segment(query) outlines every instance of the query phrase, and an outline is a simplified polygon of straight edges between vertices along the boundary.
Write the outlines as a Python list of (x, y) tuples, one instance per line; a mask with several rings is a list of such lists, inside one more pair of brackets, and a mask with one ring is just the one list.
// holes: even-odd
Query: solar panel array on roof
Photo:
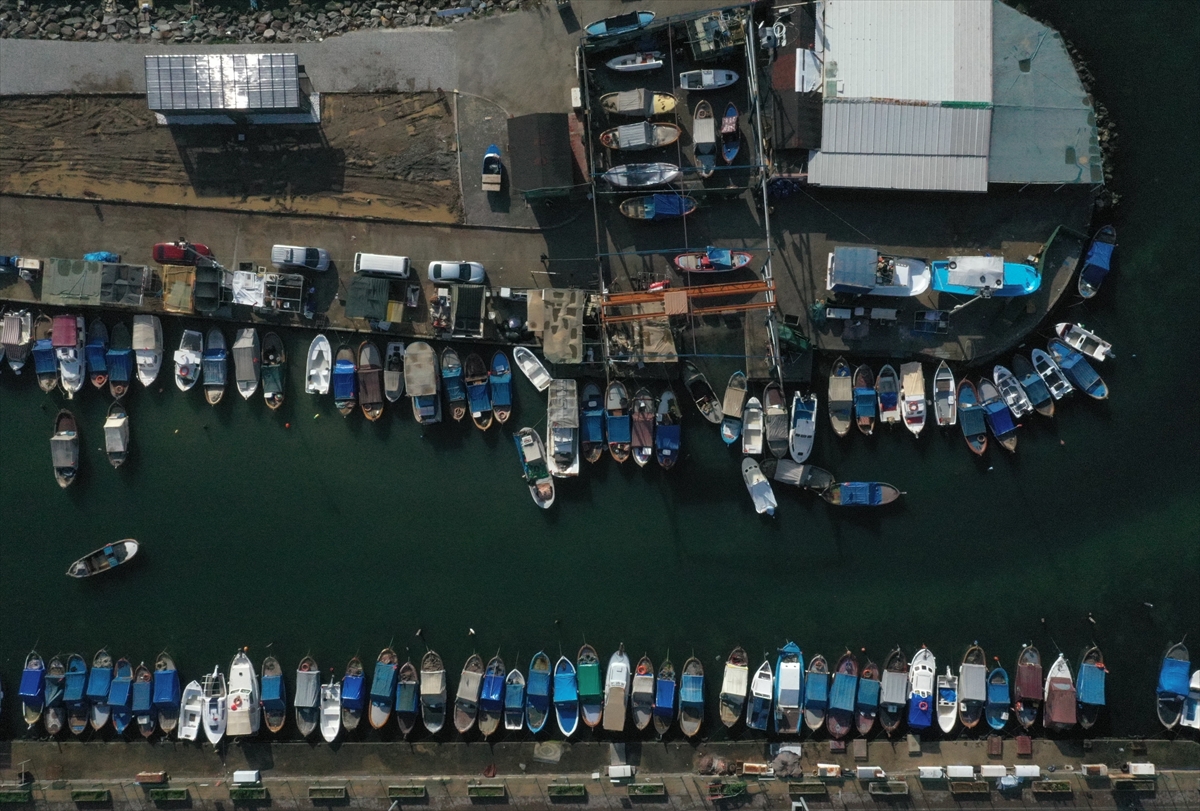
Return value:
[(261, 111), (297, 111), (301, 109), (303, 95), (300, 90), (298, 57), (289, 53), (150, 55), (144, 57), (148, 105), (151, 110), (164, 112)]

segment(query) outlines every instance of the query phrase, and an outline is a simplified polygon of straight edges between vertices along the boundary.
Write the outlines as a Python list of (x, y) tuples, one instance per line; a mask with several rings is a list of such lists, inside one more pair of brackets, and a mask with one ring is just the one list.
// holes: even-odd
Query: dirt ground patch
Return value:
[(450, 101), (435, 94), (330, 94), (323, 96), (321, 126), (200, 126), (160, 127), (141, 96), (83, 96), (11, 97), (0, 99), (0, 119), (6, 123), (0, 143), (0, 193), (51, 195), (102, 200), (291, 213), (360, 216), (445, 223), (462, 221), (453, 115)]

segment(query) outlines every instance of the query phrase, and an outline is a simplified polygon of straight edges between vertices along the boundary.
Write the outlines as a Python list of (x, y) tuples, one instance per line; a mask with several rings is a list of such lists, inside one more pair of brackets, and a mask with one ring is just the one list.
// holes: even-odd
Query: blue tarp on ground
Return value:
[(132, 367), (132, 351), (123, 349), (119, 350), (110, 349), (106, 354), (106, 363), (110, 380), (120, 383), (126, 383), (130, 381), (130, 375)]
[(93, 667), (88, 675), (86, 695), (88, 699), (103, 703), (108, 699), (109, 689), (113, 676), (111, 668), (99, 668)]
[(1190, 662), (1174, 659), (1164, 659), (1161, 667), (1157, 690), (1158, 695), (1171, 695), (1187, 697), (1189, 689), (1189, 676)]
[(836, 673), (833, 680), (833, 688), (830, 701), (830, 708), (834, 710), (852, 711), (853, 710), (858, 681), (858, 676), (843, 673)]
[[(87, 681), (87, 672), (67, 673), (65, 677), (64, 700), (67, 703), (78, 703), (85, 699), (85, 688)], [(107, 686), (105, 689), (105, 696), (107, 693)]]
[(1083, 704), (1105, 706), (1105, 683), (1106, 671), (1092, 663), (1082, 663), (1077, 674), (1077, 691), (1079, 703)]
[(629, 415), (619, 416), (613, 416), (606, 413), (606, 425), (608, 440), (611, 443), (631, 443), (631, 419)]
[(805, 695), (804, 706), (807, 708), (811, 707), (817, 709), (823, 708), (828, 704), (829, 684), (829, 674), (809, 672), (805, 680)]
[(132, 710), (136, 713), (147, 713), (151, 711), (152, 705), (152, 696), (153, 686), (151, 682), (138, 681), (133, 684), (132, 697)]
[(484, 679), (479, 702), (480, 707), (490, 710), (497, 710), (501, 707), (505, 684), (505, 675), (501, 674), (487, 674)]
[(360, 675), (352, 676), (348, 675), (343, 678), (342, 684), (341, 701), (343, 707), (351, 709), (362, 709), (363, 705), (363, 690), (364, 678)]
[(281, 675), (262, 676), (261, 685), (261, 699), (263, 707), (275, 710), (286, 710), (286, 702), (284, 698), (284, 683)]
[(680, 697), (681, 703), (690, 704), (703, 704), (704, 682), (703, 675), (685, 674), (682, 678), (681, 690)]
[(856, 703), (856, 707), (861, 708), (876, 708), (879, 703), (881, 684), (878, 680), (863, 679), (859, 681)]
[(876, 268), (879, 256), (875, 249), (859, 247), (835, 247), (833, 265), (829, 275), (827, 287), (830, 291), (855, 294), (869, 293), (875, 286), (876, 278)]
[(120, 255), (106, 251), (86, 253), (83, 257), (83, 261), (88, 262), (111, 263), (116, 264), (120, 264)]
[(554, 676), (554, 701), (557, 703), (575, 701), (578, 697), (576, 678), (575, 673), (561, 673)]
[(395, 664), (378, 662), (374, 671), (370, 694), (373, 699), (390, 700), (393, 695), (397, 668)]
[(654, 714), (662, 716), (671, 716), (674, 711), (676, 684), (674, 679), (657, 679), (656, 686), (655, 701), (653, 710)]
[(45, 677), (45, 668), (23, 670), (18, 692), (20, 697), (28, 703), (36, 705), (41, 703)]
[(157, 706), (178, 707), (180, 703), (180, 691), (178, 674), (176, 670), (156, 670), (153, 676), (154, 691), (153, 696), (153, 703)]

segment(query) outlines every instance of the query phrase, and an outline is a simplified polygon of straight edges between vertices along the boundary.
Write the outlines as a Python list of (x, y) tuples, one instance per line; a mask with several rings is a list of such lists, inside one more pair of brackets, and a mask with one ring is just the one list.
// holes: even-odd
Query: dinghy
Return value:
[(139, 380), (147, 389), (155, 381), (161, 368), (163, 351), (163, 339), (161, 323), (157, 316), (147, 315), (135, 315), (133, 321), (132, 346)]
[(121, 401), (114, 401), (109, 407), (104, 427), (106, 456), (111, 466), (116, 468), (122, 465), (127, 459), (129, 450), (129, 420), (128, 415)]
[(309, 394), (325, 395), (329, 392), (333, 361), (333, 357), (330, 343), (324, 334), (318, 334), (311, 343), (307, 354), (305, 382), (305, 391)]
[(178, 740), (195, 741), (199, 734), (201, 726), (206, 716), (207, 704), (204, 692), (199, 681), (193, 680), (186, 685), (182, 692), (179, 714), (180, 721), (177, 736)]
[(936, 421), (939, 427), (954, 426), (957, 422), (957, 406), (955, 380), (947, 363), (943, 360), (938, 366), (933, 379), (934, 408)]
[(1066, 731), (1071, 729), (1077, 724), (1077, 693), (1065, 655), (1061, 653), (1048, 671), (1045, 685), (1043, 722), (1046, 729), (1052, 731)]
[(261, 343), (256, 329), (245, 328), (237, 331), (232, 351), (233, 355), (236, 385), (239, 393), (245, 400), (249, 400), (259, 386), (261, 361)]
[(59, 369), (60, 385), (67, 399), (71, 399), (83, 388), (87, 375), (85, 350), (86, 336), (84, 319), (80, 316), (60, 315), (53, 318), (52, 343)]
[(267, 656), (262, 663), (261, 696), (263, 719), (269, 731), (276, 734), (282, 730), (286, 721), (287, 711), (287, 696), (282, 667), (275, 656)]
[(445, 670), (441, 657), (432, 650), (423, 655), (420, 671), (421, 719), (430, 734), (436, 734), (444, 725), (447, 710), (446, 706), (447, 692)]
[(958, 677), (952, 674), (948, 664), (945, 673), (938, 675), (936, 680), (937, 688), (936, 708), (938, 725), (945, 736), (952, 733), (957, 723), (958, 695)]
[(341, 704), (341, 725), (349, 732), (356, 730), (361, 719), (364, 706), (364, 670), (361, 660), (358, 656), (354, 656), (348, 663), (341, 684), (340, 698)]
[(523, 346), (518, 346), (513, 351), (514, 360), (525, 375), (538, 391), (545, 391), (549, 386), (552, 378), (542, 363), (531, 350)]
[(544, 444), (534, 428), (526, 427), (513, 436), (521, 464), (524, 478), (534, 503), (542, 509), (548, 509), (553, 505), (555, 497), (554, 483), (549, 471)]
[(467, 395), (462, 364), (457, 352), (452, 347), (447, 347), (442, 351), (440, 369), (448, 409), (452, 418), (458, 423), (465, 418), (467, 411)]
[(727, 164), (733, 164), (740, 149), (741, 141), (741, 134), (738, 126), (739, 120), (739, 113), (735, 104), (730, 100), (724, 111), (721, 127), (721, 138), (722, 142), (721, 151), (723, 161)]
[(858, 733), (864, 737), (868, 735), (874, 726), (878, 711), (881, 689), (880, 673), (877, 665), (869, 659), (861, 673), (855, 703), (855, 723)]
[(654, 437), (657, 462), (662, 469), (667, 470), (672, 469), (678, 460), (681, 443), (682, 416), (677, 400), (672, 390), (668, 388), (661, 394), (657, 411)]
[(420, 715), (420, 682), (418, 670), (411, 661), (407, 661), (399, 668), (396, 688), (395, 715), (401, 734), (406, 737), (411, 733)]
[(602, 716), (603, 698), (599, 658), (595, 648), (585, 643), (580, 649), (577, 656), (578, 697), (582, 719), (587, 726), (594, 728), (600, 724)]
[(1054, 400), (1060, 400), (1075, 389), (1066, 378), (1057, 364), (1050, 355), (1040, 349), (1036, 348), (1031, 351), (1032, 364), (1035, 370), (1045, 383)]
[(854, 724), (854, 704), (857, 691), (859, 666), (856, 658), (849, 650), (840, 657), (835, 669), (826, 720), (826, 728), (833, 740), (840, 740), (846, 736)]
[(675, 143), (680, 138), (681, 129), (675, 124), (644, 121), (638, 123), (622, 125), (602, 132), (599, 137), (600, 144), (608, 149), (616, 151), (640, 151), (665, 147)]
[(570, 738), (578, 727), (580, 715), (580, 705), (575, 668), (565, 656), (561, 656), (555, 665), (553, 693), (555, 716), (561, 734), (566, 738)]
[(511, 380), (511, 370), (507, 357), (503, 351), (497, 351), (493, 356), (488, 376), (489, 392), (494, 417), (497, 422), (502, 425), (506, 423), (512, 411)]
[(1055, 332), (1062, 341), (1085, 356), (1100, 362), (1115, 358), (1111, 344), (1085, 328), (1081, 324), (1059, 323), (1055, 327)]
[(404, 393), (404, 342), (396, 341), (386, 344), (384, 356), (383, 384), (384, 394), (388, 402), (396, 403)]
[(994, 382), (1000, 393), (1001, 398), (1008, 407), (1016, 419), (1031, 413), (1033, 409), (1033, 405), (1014, 374), (1004, 366), (996, 365), (994, 369)]
[(228, 703), (226, 729), (226, 734), (235, 737), (253, 737), (258, 733), (262, 717), (262, 709), (258, 679), (249, 657), (243, 649), (235, 655), (231, 662), (228, 683)]
[(377, 346), (370, 340), (361, 342), (358, 349), (358, 362), (356, 371), (358, 379), (358, 402), (365, 418), (373, 422), (379, 419), (384, 408), (382, 359)]
[(549, 715), (551, 666), (549, 657), (542, 650), (531, 658), (525, 693), (525, 720), (530, 732), (535, 735), (541, 732)]
[(506, 675), (504, 662), (498, 655), (490, 660), (485, 668), (483, 682), (478, 703), (478, 727), (485, 739), (496, 732), (500, 724), (505, 698)]
[(651, 11), (634, 11), (605, 18), (585, 26), (584, 30), (588, 38), (597, 39), (626, 34), (646, 27), (655, 19), (655, 13)]
[(680, 727), (685, 736), (693, 738), (697, 735), (702, 725), (704, 714), (704, 673), (702, 663), (693, 655), (685, 663), (681, 681), (679, 715)]
[(1049, 354), (1072, 386), (1096, 400), (1105, 400), (1108, 396), (1107, 386), (1082, 354), (1056, 338), (1051, 340), (1048, 345)]
[(848, 434), (852, 423), (853, 389), (852, 373), (851, 368), (843, 357), (838, 357), (835, 362), (828, 381), (828, 410), (832, 426), (837, 436), (844, 437)]
[(56, 416), (53, 435), (51, 439), (52, 463), (55, 478), (61, 488), (66, 488), (76, 480), (79, 466), (79, 439), (75, 417), (69, 410), (61, 409)]
[(825, 722), (828, 708), (830, 677), (828, 663), (823, 655), (818, 654), (810, 660), (805, 679), (803, 716), (805, 724), (809, 730), (815, 732), (821, 729)]
[(696, 200), (689, 196), (671, 193), (659, 193), (651, 195), (633, 197), (622, 201), (619, 206), (620, 213), (630, 219), (646, 221), (658, 221), (683, 217), (694, 212), (698, 206)]
[(741, 466), (743, 478), (757, 513), (772, 516), (778, 505), (769, 481), (764, 476), (757, 461), (751, 457), (744, 457)]
[(1113, 253), (1116, 246), (1116, 229), (1111, 225), (1105, 225), (1097, 231), (1084, 258), (1084, 266), (1079, 275), (1077, 286), (1080, 296), (1085, 299), (1093, 298), (1111, 269)]
[(1032, 729), (1038, 717), (1043, 697), (1043, 671), (1039, 651), (1031, 645), (1025, 645), (1019, 653), (1016, 670), (1015, 699), (1013, 708), (1019, 723), (1024, 730)]
[(589, 380), (584, 386), (581, 410), (582, 423), (581, 430), (581, 452), (589, 463), (594, 463), (600, 459), (606, 447), (604, 439), (604, 404), (599, 385)]
[(1093, 645), (1084, 650), (1076, 679), (1076, 688), (1078, 700), (1078, 720), (1082, 729), (1091, 729), (1096, 723), (1100, 713), (1106, 704), (1105, 685), (1107, 670), (1104, 664), (1102, 652), (1097, 646)]
[(66, 720), (66, 711), (64, 705), (66, 669), (60, 656), (53, 656), (46, 667), (44, 686), (44, 707), (42, 715), (43, 725), (47, 734), (53, 737), (60, 733)]
[(607, 61), (606, 65), (609, 69), (620, 72), (640, 72), (659, 69), (664, 65), (664, 54), (659, 51), (641, 51), (616, 57)]
[(321, 685), (320, 706), (320, 727), (322, 738), (328, 743), (333, 743), (339, 735), (341, 727), (341, 683), (333, 681), (332, 673), (330, 683)]
[(276, 411), (283, 404), (285, 396), (284, 390), (286, 379), (286, 354), (282, 341), (275, 332), (267, 332), (263, 339), (262, 352), (261, 377), (264, 400), (268, 408)]
[(64, 682), (64, 701), (68, 726), (74, 735), (82, 735), (88, 726), (89, 704), (86, 688), (89, 674), (86, 662), (80, 654), (69, 654)]
[(899, 391), (899, 379), (894, 368), (890, 364), (886, 364), (882, 368), (876, 381), (876, 389), (878, 397), (879, 413), (879, 419), (885, 426), (902, 422)]
[(988, 674), (987, 693), (987, 699), (984, 709), (984, 716), (990, 728), (997, 732), (1002, 732), (1006, 726), (1010, 715), (1010, 707), (1011, 699), (1008, 674), (1003, 667), (997, 666)]
[(679, 75), (679, 84), (682, 89), (688, 91), (706, 91), (719, 89), (730, 86), (738, 81), (739, 77), (737, 73), (731, 70), (719, 69), (701, 69), (682, 72)]
[(369, 706), (368, 719), (371, 726), (376, 729), (384, 728), (391, 716), (394, 704), (398, 665), (398, 658), (392, 647), (387, 647), (378, 654), (369, 692)]
[(204, 352), (204, 335), (198, 331), (185, 329), (182, 334), (179, 347), (173, 355), (175, 384), (180, 391), (185, 392), (190, 391), (201, 378), (202, 370), (202, 359)]
[(671, 93), (655, 92), (641, 88), (602, 95), (599, 100), (601, 108), (606, 114), (642, 118), (652, 117), (658, 115), (670, 115), (676, 110), (677, 99)]
[(519, 731), (524, 727), (525, 709), (525, 694), (526, 680), (519, 669), (514, 668), (506, 676), (504, 686), (504, 707), (503, 714), (505, 731)]
[(578, 476), (580, 468), (580, 456), (579, 423), (580, 411), (576, 380), (572, 378), (553, 379), (548, 392), (548, 408), (547, 412), (549, 447), (548, 466), (552, 476), (562, 478)]
[[(820, 493), (826, 489), (834, 483), (833, 476), (827, 471), (809, 464), (798, 464), (790, 459), (776, 460), (771, 477), (774, 481), (791, 485)], [(764, 461), (763, 465), (765, 474), (769, 463)]]
[(747, 402), (743, 410), (742, 431), (742, 453), (749, 456), (758, 456), (763, 454), (764, 416), (761, 403), (757, 397), (751, 397)]
[(976, 643), (970, 646), (964, 655), (959, 672), (958, 716), (965, 729), (974, 729), (982, 718), (987, 698), (987, 681), (986, 656), (982, 648)]
[(702, 178), (711, 177), (715, 171), (716, 161), (716, 134), (714, 114), (710, 103), (705, 99), (701, 99), (696, 105), (693, 116), (692, 138), (694, 146), (694, 154), (698, 175)]
[(214, 327), (209, 330), (206, 337), (205, 346), (201, 361), (201, 369), (205, 399), (211, 405), (216, 406), (221, 400), (225, 390), (227, 379), (227, 349), (223, 334), (219, 328)]
[(889, 654), (885, 661), (881, 679), (878, 718), (881, 726), (889, 736), (896, 731), (904, 719), (908, 703), (908, 661), (901, 648), (897, 645)]
[(801, 650), (796, 643), (789, 641), (779, 651), (775, 669), (774, 716), (776, 734), (782, 735), (798, 735), (800, 730), (801, 716), (801, 704), (803, 693), (803, 659)]
[(789, 443), (788, 448), (791, 459), (798, 464), (805, 462), (811, 453), (815, 435), (816, 418), (818, 406), (817, 396), (812, 393), (805, 396), (798, 391), (793, 396), (791, 409)]
[[(33, 323), (32, 314), (26, 310), (5, 312), (0, 330), (0, 344), (9, 366), (16, 375), (20, 375), (27, 361), (33, 341)], [(92, 328), (96, 329), (95, 324), (103, 325), (97, 319)]]
[(926, 418), (926, 390), (922, 366), (919, 362), (903, 363), (900, 370), (901, 380), (901, 398), (905, 425), (915, 436), (919, 436), (925, 424)]
[(335, 406), (340, 414), (345, 417), (353, 412), (357, 403), (357, 379), (355, 354), (354, 349), (346, 344), (342, 344), (337, 351), (332, 373), (332, 382), (334, 401)]
[(637, 189), (670, 184), (680, 178), (682, 173), (679, 167), (671, 163), (658, 162), (654, 163), (632, 163), (615, 166), (602, 174), (602, 178), (615, 188)]
[(46, 671), (45, 662), (36, 651), (31, 651), (26, 657), (20, 681), (18, 692), (22, 707), (23, 720), (30, 729), (41, 719), (45, 703), (45, 693)]
[(608, 732), (619, 733), (623, 732), (627, 716), (630, 696), (630, 662), (622, 643), (617, 651), (611, 655), (606, 672), (604, 700), (604, 706), (602, 714), (602, 728)]
[(1053, 418), (1055, 410), (1054, 400), (1045, 381), (1036, 371), (1030, 361), (1022, 355), (1015, 355), (1012, 362), (1012, 370), (1035, 410), (1044, 416)]
[(654, 435), (656, 404), (648, 389), (644, 387), (638, 390), (634, 397), (631, 409), (631, 448), (634, 461), (639, 467), (643, 467), (650, 462), (654, 454)]
[(975, 385), (965, 378), (959, 382), (957, 392), (959, 423), (966, 443), (972, 452), (978, 455), (983, 455), (987, 447), (987, 428), (985, 416), (985, 410), (979, 399)]
[(726, 444), (732, 444), (739, 439), (742, 428), (742, 418), (747, 392), (747, 380), (745, 374), (740, 371), (736, 371), (729, 377), (722, 404), (723, 419), (721, 423), (721, 437)]
[(622, 463), (629, 458), (632, 439), (631, 432), (632, 428), (629, 410), (629, 400), (626, 388), (620, 381), (613, 380), (607, 387), (605, 399), (605, 427), (610, 454), (616, 462)]
[(772, 713), (772, 703), (774, 692), (774, 675), (769, 661), (764, 660), (756, 672), (750, 684), (749, 704), (746, 713), (746, 728), (762, 731), (767, 731)]
[(923, 646), (912, 658), (909, 669), (909, 688), (907, 721), (910, 729), (917, 732), (931, 727), (933, 720), (933, 708), (935, 684), (936, 660), (932, 652)]
[(468, 410), (472, 417), (472, 422), (479, 430), (486, 431), (492, 424), (493, 420), (492, 409), (488, 388), (488, 371), (481, 357), (475, 353), (471, 353), (467, 356), (464, 368), (464, 375), (467, 391)]
[(660, 739), (668, 733), (674, 720), (675, 714), (677, 685), (675, 667), (668, 657), (659, 667), (655, 682), (652, 712), (652, 718), (655, 730)]
[(863, 364), (856, 368), (853, 377), (853, 401), (856, 427), (866, 436), (872, 436), (876, 420), (877, 394), (874, 384), (874, 375), (869, 366)]
[(778, 459), (782, 458), (788, 453), (789, 439), (789, 418), (786, 400), (781, 386), (777, 382), (773, 381), (765, 385), (763, 398), (764, 410), (764, 428), (766, 446), (772, 456)]
[(683, 365), (684, 371), (684, 384), (701, 415), (711, 423), (716, 424), (721, 424), (723, 420), (723, 414), (721, 406), (711, 386), (702, 372), (689, 360), (685, 360)]
[(738, 647), (731, 652), (726, 662), (719, 699), (719, 717), (726, 728), (732, 728), (740, 719), (744, 710), (746, 699), (748, 676), (748, 661), (744, 648)]
[[(296, 725), (301, 738), (308, 738), (315, 732), (321, 721), (320, 701), (321, 695), (320, 671), (314, 658), (307, 654), (300, 662), (297, 668), (295, 696), (293, 702)], [(264, 674), (266, 669), (264, 664)]]
[(1157, 702), (1157, 714), (1161, 724), (1169, 731), (1177, 727), (1181, 721), (1185, 702), (1189, 694), (1189, 685), (1188, 672), (1190, 668), (1189, 652), (1182, 641), (1168, 647), (1162, 661), (1156, 690)]
[(432, 347), (426, 342), (418, 341), (407, 345), (405, 356), (405, 389), (412, 402), (412, 409), (415, 419), (419, 424), (426, 425), (440, 423), (442, 416), (441, 400), (439, 396), (439, 382), (437, 357)]
[(156, 658), (152, 676), (153, 688), (152, 702), (158, 726), (165, 733), (171, 733), (179, 723), (181, 709), (179, 676), (173, 659), (164, 650)]
[(220, 673), (218, 665), (212, 673), (204, 676), (201, 683), (203, 707), (203, 729), (207, 740), (215, 747), (226, 734), (228, 715), (227, 687), (224, 675)]
[(460, 734), (466, 734), (476, 724), (484, 668), (484, 664), (479, 654), (472, 654), (465, 662), (459, 681), (453, 713), (455, 727)]
[(481, 169), (481, 189), (486, 192), (500, 192), (503, 185), (503, 166), (501, 152), (497, 144), (490, 144), (484, 152)]
[(746, 267), (752, 259), (752, 253), (745, 251), (737, 251), (709, 246), (703, 251), (688, 252), (676, 255), (672, 261), (679, 270), (687, 272), (712, 273), (732, 271)]
[(1016, 425), (1012, 419), (1011, 412), (1001, 399), (998, 391), (992, 381), (984, 378), (979, 381), (978, 391), (984, 411), (986, 422), (999, 443), (1008, 451), (1015, 453), (1017, 445)]
[[(88, 329), (88, 337), (84, 353), (88, 377), (92, 385), (99, 390), (104, 388), (108, 381), (107, 356), (109, 340), (107, 329), (102, 320), (94, 319)], [(16, 371), (19, 375), (19, 365)], [(20, 363), (24, 363), (23, 356)], [(12, 361), (10, 357), (10, 366)]]

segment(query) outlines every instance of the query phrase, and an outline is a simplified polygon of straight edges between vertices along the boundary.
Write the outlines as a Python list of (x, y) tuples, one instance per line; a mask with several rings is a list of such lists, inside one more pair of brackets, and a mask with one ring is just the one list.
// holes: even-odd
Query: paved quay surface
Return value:
[[(426, 798), (400, 800), (399, 804), (461, 809), (482, 803), (542, 807), (573, 805), (628, 808), (632, 805), (684, 809), (715, 806), (788, 808), (792, 783), (823, 783), (825, 793), (805, 797), (811, 807), (872, 807), (895, 804), (919, 808), (958, 808), (963, 804), (1021, 808), (1047, 807), (1199, 809), (1200, 745), (1194, 741), (1145, 741), (1145, 751), (1130, 755), (1130, 740), (1081, 741), (1034, 740), (1032, 758), (1018, 758), (1014, 740), (1006, 740), (1001, 757), (988, 757), (985, 740), (922, 743), (920, 754), (910, 754), (904, 739), (870, 741), (865, 758), (857, 761), (851, 753), (830, 755), (828, 742), (803, 742), (799, 765), (771, 779), (716, 777), (698, 773), (714, 761), (734, 772), (740, 763), (769, 763), (774, 756), (766, 742), (669, 743), (504, 743), (280, 744), (261, 742), (212, 746), (166, 742), (71, 743), (15, 741), (0, 748), (0, 778), (7, 788), (18, 782), (20, 771), (31, 784), (34, 805), (41, 808), (72, 808), (71, 790), (102, 788), (111, 792), (111, 806), (136, 809), (159, 807), (225, 808), (234, 770), (260, 770), (267, 799), (233, 802), (234, 806), (305, 808), (320, 806), (389, 807), (388, 786), (425, 786)], [(1071, 793), (1054, 800), (1035, 798), (1031, 778), (1016, 789), (1001, 790), (989, 779), (987, 793), (968, 800), (952, 793), (946, 780), (918, 780), (918, 766), (985, 765), (1039, 764), (1043, 779), (1068, 782)], [(1112, 782), (1130, 760), (1156, 764), (1155, 791), (1115, 792)], [(133, 783), (135, 773), (165, 771), (171, 788), (186, 788), (190, 797), (184, 803), (149, 800), (147, 788)], [(883, 768), (888, 780), (907, 785), (908, 797), (878, 797), (869, 793), (870, 780), (853, 777), (856, 765)], [(661, 783), (664, 795), (631, 799), (627, 779), (614, 784), (606, 776), (607, 766), (623, 762), (634, 766), (633, 784)], [(714, 803), (706, 799), (710, 781), (747, 780), (745, 795)], [(585, 797), (552, 798), (548, 788), (559, 782), (586, 786)], [(345, 788), (346, 799), (327, 801), (308, 798), (312, 786)], [(469, 786), (504, 786), (503, 798), (471, 798)], [(1083, 763), (1108, 765), (1108, 778), (1084, 778), (1080, 772)], [(840, 765), (844, 776), (817, 781), (817, 763)]]

